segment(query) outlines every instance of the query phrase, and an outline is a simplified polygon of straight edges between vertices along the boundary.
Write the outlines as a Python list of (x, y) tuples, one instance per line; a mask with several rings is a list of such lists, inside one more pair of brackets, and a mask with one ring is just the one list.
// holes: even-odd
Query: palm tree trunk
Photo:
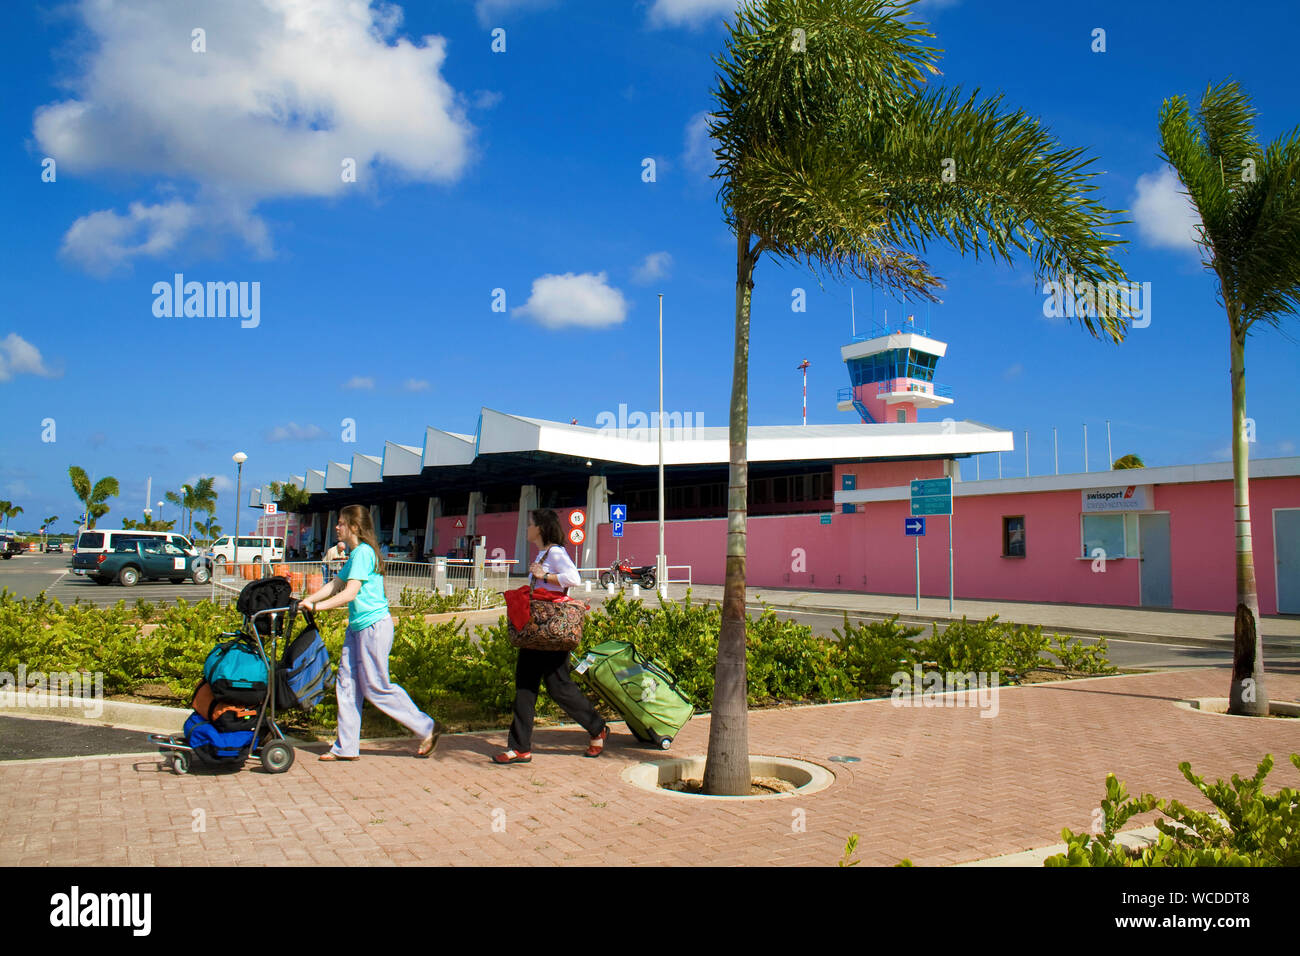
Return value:
[(1253, 557), (1248, 484), (1248, 448), (1245, 431), (1245, 377), (1244, 358), (1245, 328), (1238, 329), (1239, 322), (1230, 309), (1232, 406), (1233, 410), (1233, 474), (1236, 538), (1236, 579), (1237, 605), (1234, 626), (1233, 678), (1230, 690), (1229, 713), (1237, 715), (1267, 716), (1269, 709), (1263, 669), (1262, 638), (1258, 630), (1259, 610)]
[(707, 758), (703, 781), (704, 792), (715, 795), (749, 795), (751, 784), (748, 751), (745, 594), (746, 570), (748, 378), (749, 329), (753, 271), (756, 257), (749, 247), (750, 231), (737, 226), (737, 278), (735, 300), (735, 345), (730, 415), (730, 460), (726, 570)]

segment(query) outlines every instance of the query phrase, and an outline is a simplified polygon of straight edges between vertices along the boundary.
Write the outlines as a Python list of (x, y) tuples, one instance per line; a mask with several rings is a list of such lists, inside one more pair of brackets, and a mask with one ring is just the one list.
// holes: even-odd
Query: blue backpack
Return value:
[(185, 723), (183, 730), (187, 744), (192, 748), (197, 762), (209, 766), (235, 767), (244, 763), (253, 744), (254, 730), (221, 732), (197, 713), (192, 713)]
[(286, 649), (276, 671), (276, 707), (297, 707), (309, 711), (318, 704), (328, 689), (335, 685), (335, 677), (329, 655), (310, 611), (303, 611), (306, 627)]
[(209, 683), (216, 698), (220, 700), (251, 705), (260, 705), (266, 697), (268, 672), (266, 664), (260, 652), (251, 642), (255, 639), (243, 634), (235, 634), (231, 640), (217, 644), (206, 658), (203, 671), (204, 679)]

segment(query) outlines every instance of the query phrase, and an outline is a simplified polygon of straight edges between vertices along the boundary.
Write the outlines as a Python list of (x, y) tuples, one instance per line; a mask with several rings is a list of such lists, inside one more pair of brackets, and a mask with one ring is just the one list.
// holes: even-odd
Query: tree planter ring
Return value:
[(750, 777), (773, 777), (793, 783), (796, 788), (793, 792), (747, 796), (719, 796), (664, 790), (661, 785), (681, 780), (702, 778), (706, 760), (704, 756), (673, 758), (643, 762), (625, 769), (621, 775), (623, 781), (635, 787), (669, 797), (697, 801), (748, 801), (777, 799), (806, 796), (828, 788), (835, 780), (835, 775), (829, 770), (813, 763), (785, 757), (750, 755)]
[[(1261, 719), (1255, 716), (1228, 714), (1229, 698), (1197, 698), (1174, 702), (1176, 707), (1211, 715), (1245, 719)], [(1269, 700), (1269, 717), (1289, 717), (1300, 718), (1300, 703), (1277, 700)]]

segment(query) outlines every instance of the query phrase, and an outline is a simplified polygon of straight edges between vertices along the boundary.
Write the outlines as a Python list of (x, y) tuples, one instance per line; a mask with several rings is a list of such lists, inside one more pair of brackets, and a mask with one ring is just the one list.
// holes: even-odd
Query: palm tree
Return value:
[(93, 529), (98, 519), (109, 512), (110, 507), (105, 503), (109, 497), (117, 496), (120, 492), (118, 481), (113, 477), (105, 477), (94, 483), (93, 488), (84, 470), (78, 466), (70, 466), (69, 475), (75, 493), (85, 507), (87, 529)]
[(1112, 465), (1112, 469), (1116, 470), (1137, 469), (1146, 467), (1143, 460), (1135, 454), (1127, 454), (1114, 461)]
[(129, 530), (134, 529), (139, 530), (162, 531), (168, 531), (173, 529), (175, 521), (171, 520), (152, 519), (151, 515), (147, 513), (142, 513), (142, 518), (139, 522), (131, 519), (124, 519), (122, 523), (123, 528)]
[(1231, 714), (1265, 716), (1268, 712), (1250, 522), (1245, 399), (1245, 341), (1256, 322), (1278, 328), (1282, 316), (1295, 315), (1300, 304), (1300, 128), (1283, 135), (1263, 150), (1255, 139), (1251, 102), (1234, 81), (1207, 87), (1194, 119), (1183, 96), (1165, 100), (1158, 115), (1162, 157), (1174, 168), (1200, 219), (1197, 241), (1204, 255), (1203, 266), (1214, 273), (1230, 327), (1230, 365), (1234, 499), (1236, 524), (1236, 614), (1234, 628), (1234, 662), (1228, 709)]
[(203, 536), (202, 540), (205, 545), (209, 544), (213, 541), (220, 535), (222, 528), (211, 515), (206, 523), (200, 522), (195, 522), (195, 529)]
[[(992, 99), (922, 88), (939, 52), (920, 43), (932, 33), (902, 17), (915, 0), (750, 0), (729, 24), (725, 51), (717, 57), (716, 107), (711, 125), (726, 220), (736, 236), (735, 341), (730, 417), (730, 469), (725, 587), (704, 789), (711, 794), (740, 795), (749, 793), (745, 616), (749, 319), (755, 267), (764, 254), (835, 275), (858, 276), (904, 294), (933, 301), (940, 281), (915, 252), (942, 239), (960, 251), (1008, 260), (1016, 249), (1029, 258), (1037, 277), (1062, 282), (1068, 274), (1093, 284), (1124, 279), (1109, 252), (1119, 239), (1101, 233), (1113, 214), (1094, 200), (1082, 149), (1065, 149), (1035, 120)], [(1091, 335), (1122, 341), (1127, 322), (1104, 309), (1103, 314), (1080, 316)]]
[(5, 527), (7, 527), (9, 519), (23, 513), (23, 508), (12, 504), (11, 502), (5, 501), (0, 502), (0, 516), (3, 520)]
[(185, 534), (190, 534), (194, 510), (206, 511), (210, 517), (215, 511), (218, 495), (213, 486), (215, 478), (205, 477), (200, 479), (193, 485), (183, 483), (180, 495), (170, 491), (165, 493), (165, 500), (184, 509), (186, 513), (186, 520), (183, 527)]

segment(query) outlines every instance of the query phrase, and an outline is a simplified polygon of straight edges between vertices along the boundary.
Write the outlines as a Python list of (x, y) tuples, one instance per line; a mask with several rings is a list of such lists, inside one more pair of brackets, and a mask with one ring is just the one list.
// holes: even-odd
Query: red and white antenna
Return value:
[(803, 400), (802, 423), (806, 427), (807, 421), (806, 409), (807, 407), (807, 370), (810, 364), (808, 360), (804, 359), (800, 365), (795, 368), (803, 371)]

